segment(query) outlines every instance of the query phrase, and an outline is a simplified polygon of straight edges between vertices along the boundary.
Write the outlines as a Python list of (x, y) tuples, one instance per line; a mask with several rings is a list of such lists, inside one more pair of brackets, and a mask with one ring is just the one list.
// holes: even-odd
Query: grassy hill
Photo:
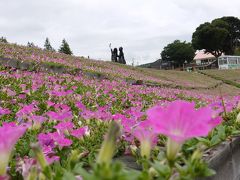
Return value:
[(146, 68), (152, 68), (159, 69), (160, 67), (160, 60), (157, 60), (151, 63), (148, 63), (140, 65), (139, 66), (139, 67)]
[[(153, 85), (157, 85), (163, 87), (191, 90), (197, 90), (205, 92), (214, 91), (212, 92), (216, 93), (216, 91), (231, 92), (231, 94), (237, 94), (238, 90), (237, 88), (240, 81), (240, 70), (230, 70), (220, 71), (216, 70), (202, 71), (206, 74), (202, 74), (197, 72), (187, 72), (168, 70), (168, 71), (144, 68), (140, 67), (134, 67), (111, 62), (107, 61), (98, 61), (90, 59), (84, 59), (83, 57), (71, 56), (55, 52), (45, 51), (39, 48), (31, 48), (24, 46), (20, 46), (16, 44), (10, 44), (0, 43), (0, 56), (7, 58), (20, 60), (22, 62), (32, 62), (37, 64), (35, 65), (41, 64), (41, 63), (59, 67), (69, 67), (75, 69), (79, 69), (84, 72), (89, 73), (94, 73), (99, 75), (103, 75), (110, 79), (120, 79), (128, 81), (135, 80), (141, 80), (149, 84)], [(236, 84), (231, 84), (224, 82), (222, 78), (233, 82)], [(209, 76), (207, 75), (215, 75), (213, 76)], [(155, 64), (158, 62), (156, 60)]]

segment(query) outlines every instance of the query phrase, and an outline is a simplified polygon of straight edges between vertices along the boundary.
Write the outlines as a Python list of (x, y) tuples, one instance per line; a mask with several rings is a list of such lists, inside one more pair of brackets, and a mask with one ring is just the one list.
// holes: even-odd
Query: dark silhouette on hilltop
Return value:
[(118, 62), (118, 58), (117, 60), (118, 56), (118, 50), (119, 49), (115, 48), (112, 50), (111, 48), (111, 58), (112, 62)]
[(119, 57), (118, 62), (122, 64), (126, 64), (126, 62), (124, 56), (123, 49), (121, 46), (119, 49)]
[(124, 56), (123, 49), (121, 46), (119, 49), (119, 56), (118, 53), (118, 49), (116, 48), (112, 49), (111, 47), (111, 43), (110, 42), (109, 46), (111, 50), (111, 61), (113, 62), (117, 62), (122, 64), (126, 64), (126, 63)]

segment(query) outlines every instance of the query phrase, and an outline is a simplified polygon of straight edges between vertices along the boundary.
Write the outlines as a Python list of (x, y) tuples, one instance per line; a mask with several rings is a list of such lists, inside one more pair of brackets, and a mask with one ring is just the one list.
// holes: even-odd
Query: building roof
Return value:
[(216, 57), (210, 53), (206, 53), (203, 51), (200, 51), (196, 52), (194, 59), (195, 60), (210, 59), (215, 59)]

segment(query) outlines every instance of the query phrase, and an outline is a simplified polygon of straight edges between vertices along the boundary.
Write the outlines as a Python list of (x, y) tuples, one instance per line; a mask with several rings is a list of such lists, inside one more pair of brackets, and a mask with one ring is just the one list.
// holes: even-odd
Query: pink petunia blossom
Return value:
[(149, 121), (143, 121), (138, 124), (138, 125), (133, 131), (133, 135), (139, 140), (141, 144), (140, 146), (141, 152), (141, 156), (144, 157), (144, 156), (148, 158), (150, 157), (150, 152), (152, 147), (157, 144), (157, 135), (152, 129), (152, 127), (150, 123), (149, 125)]
[(0, 176), (5, 174), (6, 172), (6, 168), (8, 164), (10, 157), (11, 152), (14, 146), (18, 140), (25, 132), (27, 128), (24, 126), (17, 126), (11, 123), (12, 124), (6, 123), (5, 122), (1, 128), (0, 126), (0, 140), (1, 138), (0, 145)]
[(51, 164), (55, 162), (60, 160), (60, 157), (55, 155), (51, 156), (45, 156), (46, 159), (48, 164)]
[(88, 135), (90, 132), (88, 126), (84, 126), (84, 127), (74, 130), (71, 131), (71, 135), (77, 138), (80, 138), (84, 136), (84, 135)]
[(39, 110), (38, 107), (37, 108), (35, 104), (30, 104), (28, 105), (24, 105), (22, 109), (19, 110), (16, 114), (17, 117), (24, 117), (34, 112)]
[(46, 113), (49, 117), (51, 120), (64, 121), (68, 121), (72, 120), (73, 116), (71, 111), (63, 112), (58, 112), (50, 111)]
[(188, 139), (201, 136), (207, 136), (210, 131), (217, 125), (221, 122), (220, 117), (216, 117), (214, 111), (210, 107), (206, 107), (195, 109), (195, 103), (192, 103), (180, 100), (178, 100), (171, 103), (167, 107), (157, 106), (150, 108), (147, 112), (148, 120), (153, 127), (156, 133), (163, 134), (169, 137), (176, 142), (181, 143)]
[(3, 115), (10, 114), (12, 112), (8, 109), (5, 109), (0, 107), (0, 117)]
[(62, 122), (58, 123), (55, 127), (54, 125), (54, 128), (60, 131), (61, 132), (65, 131), (66, 130), (72, 130), (74, 126), (75, 125), (71, 122)]
[(86, 108), (84, 104), (80, 102), (77, 102), (75, 103), (76, 107), (77, 107), (81, 110), (86, 110)]
[(54, 133), (49, 133), (51, 138), (52, 138), (57, 145), (61, 148), (71, 146), (72, 142), (70, 139), (65, 138), (64, 134), (61, 134), (57, 132), (52, 132)]
[(48, 108), (55, 105), (55, 103), (51, 101), (47, 101), (47, 106)]
[(60, 148), (67, 147), (71, 146), (72, 142), (72, 140), (65, 138), (58, 138), (60, 139), (56, 139), (56, 142), (57, 144)]
[(49, 132), (48, 134), (41, 133), (38, 135), (38, 142), (40, 143), (41, 147), (45, 146), (49, 146), (53, 148), (55, 145), (54, 146), (54, 141), (51, 136)]

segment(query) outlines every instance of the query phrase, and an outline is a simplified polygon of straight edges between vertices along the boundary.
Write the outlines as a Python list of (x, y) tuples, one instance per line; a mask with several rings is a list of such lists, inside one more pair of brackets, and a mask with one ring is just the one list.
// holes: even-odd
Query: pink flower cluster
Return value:
[(58, 148), (61, 149), (65, 147), (70, 147), (72, 144), (72, 140), (67, 137), (68, 136), (70, 135), (74, 137), (79, 139), (90, 133), (88, 127), (86, 126), (76, 129), (74, 129), (74, 124), (71, 122), (61, 122), (54, 126), (54, 128), (58, 131), (51, 133), (40, 133), (38, 136), (38, 140), (43, 150), (43, 152), (49, 164), (50, 164), (55, 161), (59, 161), (59, 157), (55, 155), (54, 148)]
[(4, 115), (10, 114), (11, 112), (9, 109), (3, 108), (0, 107), (0, 117)]

